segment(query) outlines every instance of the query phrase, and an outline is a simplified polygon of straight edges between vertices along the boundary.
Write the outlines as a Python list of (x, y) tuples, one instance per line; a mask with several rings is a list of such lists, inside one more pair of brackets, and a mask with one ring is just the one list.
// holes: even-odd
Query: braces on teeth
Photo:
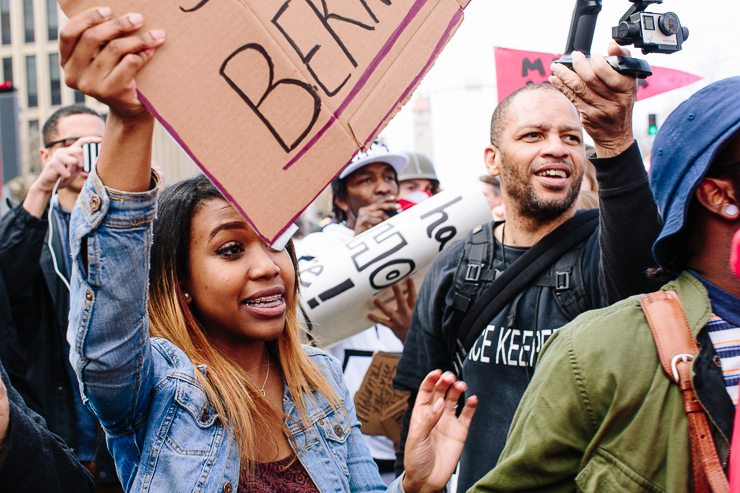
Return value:
[(266, 308), (276, 307), (282, 304), (282, 295), (274, 295), (272, 296), (262, 297), (255, 300), (248, 300), (244, 303), (251, 306), (258, 306)]

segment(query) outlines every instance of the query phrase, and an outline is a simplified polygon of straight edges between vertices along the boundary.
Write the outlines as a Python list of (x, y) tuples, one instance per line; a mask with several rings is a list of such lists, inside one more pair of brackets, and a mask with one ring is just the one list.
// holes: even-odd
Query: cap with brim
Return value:
[(665, 224), (653, 247), (653, 254), (658, 264), (665, 265), (671, 238), (680, 232), (685, 225), (688, 209), (696, 188), (725, 144), (740, 130), (740, 77), (733, 77), (709, 85), (684, 102), (669, 116), (656, 137), (651, 156), (650, 185), (656, 202)]
[(386, 146), (378, 141), (375, 141), (368, 149), (367, 151), (358, 153), (348, 165), (344, 169), (340, 174), (338, 178), (343, 179), (359, 169), (370, 164), (377, 163), (384, 163), (389, 165), (395, 170), (397, 174), (403, 171), (406, 167), (408, 163), (408, 158), (402, 154), (394, 154), (389, 151)]

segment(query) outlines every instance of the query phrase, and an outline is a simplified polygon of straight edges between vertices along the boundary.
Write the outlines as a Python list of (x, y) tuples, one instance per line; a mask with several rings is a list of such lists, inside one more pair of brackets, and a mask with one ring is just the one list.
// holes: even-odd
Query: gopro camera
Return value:
[(619, 45), (628, 45), (633, 44), (637, 48), (641, 48), (644, 54), (655, 53), (662, 53), (667, 54), (681, 51), (683, 42), (688, 38), (689, 33), (687, 27), (681, 25), (679, 17), (672, 12), (662, 14), (643, 12), (632, 13), (628, 12), (620, 21), (619, 25), (612, 28), (612, 37)]
[(90, 173), (97, 162), (99, 154), (100, 148), (100, 143), (86, 143), (82, 145), (83, 159), (83, 163), (82, 170), (85, 172)]
[[(633, 4), (621, 18), (618, 26), (612, 28), (612, 37), (620, 45), (633, 45), (646, 53), (673, 53), (681, 50), (683, 42), (689, 37), (688, 27), (682, 26), (677, 15), (671, 12), (661, 14), (644, 12), (651, 4), (660, 4), (664, 0), (630, 0)], [(590, 52), (597, 19), (602, 7), (602, 0), (577, 0), (573, 14), (565, 54), (554, 62), (563, 64), (572, 70), (572, 52), (580, 51), (590, 59)], [(617, 56), (605, 57), (608, 63), (619, 73), (642, 79), (652, 76), (652, 69), (647, 61), (631, 57)]]

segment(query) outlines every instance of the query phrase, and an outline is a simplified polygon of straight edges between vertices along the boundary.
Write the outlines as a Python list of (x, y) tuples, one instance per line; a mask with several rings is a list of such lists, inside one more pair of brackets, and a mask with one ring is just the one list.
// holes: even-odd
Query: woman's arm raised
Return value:
[(73, 262), (70, 284), (70, 307), (67, 339), (70, 345), (70, 360), (80, 380), (83, 397), (108, 432), (121, 436), (142, 425), (142, 416), (147, 412), (154, 373), (148, 326), (147, 303), (149, 255), (152, 233), (151, 224), (156, 213), (157, 191), (151, 184), (150, 156), (153, 119), (138, 97), (134, 78), (139, 69), (152, 57), (154, 48), (164, 41), (160, 34), (129, 35), (139, 29), (144, 20), (137, 13), (111, 19), (111, 10), (103, 7), (85, 11), (73, 17), (60, 34), (60, 50), (67, 83), (109, 105), (110, 112), (97, 167), (90, 174), (79, 196), (70, 220), (70, 252)]
[(164, 43), (164, 31), (157, 30), (131, 35), (142, 27), (144, 20), (142, 14), (132, 13), (111, 19), (112, 10), (106, 6), (87, 10), (71, 18), (60, 33), (60, 54), (66, 84), (108, 105), (110, 109), (106, 124), (106, 129), (97, 166), (97, 174), (107, 187), (126, 192), (145, 192), (150, 188), (151, 148), (154, 119), (138, 97), (135, 76), (153, 56), (155, 48)]

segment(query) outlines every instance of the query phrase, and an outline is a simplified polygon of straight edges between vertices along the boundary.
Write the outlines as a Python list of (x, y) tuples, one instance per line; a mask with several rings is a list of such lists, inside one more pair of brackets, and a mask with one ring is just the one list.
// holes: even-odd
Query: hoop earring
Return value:
[(729, 205), (725, 208), (725, 212), (728, 216), (732, 216), (732, 217), (736, 216), (740, 213), (740, 209), (735, 205)]

